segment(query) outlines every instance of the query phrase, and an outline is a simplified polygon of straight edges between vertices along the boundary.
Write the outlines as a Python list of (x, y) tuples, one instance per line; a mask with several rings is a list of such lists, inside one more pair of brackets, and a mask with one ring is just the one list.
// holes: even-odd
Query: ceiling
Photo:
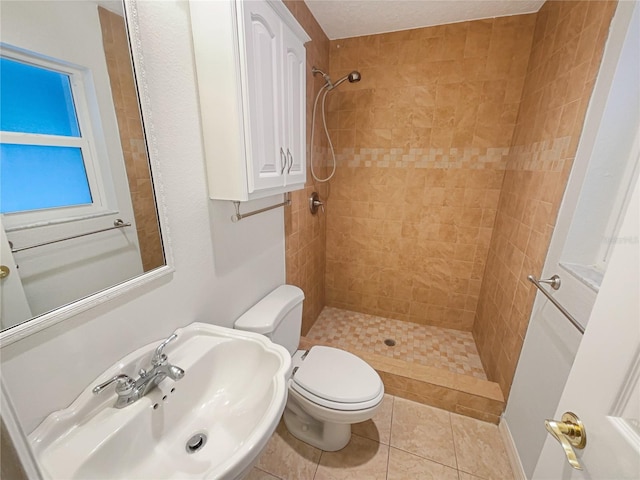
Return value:
[(545, 0), (304, 0), (329, 39), (337, 39), (409, 29), (478, 19), (529, 13), (538, 11)]

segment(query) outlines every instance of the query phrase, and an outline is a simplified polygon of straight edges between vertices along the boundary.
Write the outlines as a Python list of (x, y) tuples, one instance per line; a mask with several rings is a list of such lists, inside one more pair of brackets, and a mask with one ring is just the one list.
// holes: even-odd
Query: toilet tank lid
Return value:
[(282, 285), (274, 290), (257, 303), (235, 321), (234, 326), (237, 329), (263, 334), (272, 333), (289, 311), (304, 300), (304, 292), (298, 287), (291, 285)]

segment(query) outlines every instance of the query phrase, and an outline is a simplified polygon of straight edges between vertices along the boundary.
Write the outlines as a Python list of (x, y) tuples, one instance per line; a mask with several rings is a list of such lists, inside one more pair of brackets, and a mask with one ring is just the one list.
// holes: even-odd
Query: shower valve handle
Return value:
[(310, 198), (309, 199), (309, 207), (312, 214), (315, 215), (317, 212), (319, 207), (321, 209), (324, 214), (325, 210), (324, 202), (320, 200), (319, 196), (317, 192), (313, 192)]

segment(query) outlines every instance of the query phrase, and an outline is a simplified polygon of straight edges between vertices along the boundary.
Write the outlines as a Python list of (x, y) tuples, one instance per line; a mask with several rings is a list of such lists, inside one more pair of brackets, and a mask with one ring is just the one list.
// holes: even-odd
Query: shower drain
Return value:
[(393, 339), (389, 339), (389, 338), (384, 340), (384, 344), (391, 347), (396, 345), (396, 341)]
[(186, 449), (187, 453), (194, 453), (198, 451), (206, 444), (207, 440), (207, 436), (203, 433), (199, 433), (192, 436), (186, 443)]

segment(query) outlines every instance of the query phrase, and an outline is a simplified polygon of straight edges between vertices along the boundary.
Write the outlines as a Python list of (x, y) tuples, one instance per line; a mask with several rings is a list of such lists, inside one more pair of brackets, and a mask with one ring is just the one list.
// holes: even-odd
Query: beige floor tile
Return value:
[(456, 460), (449, 412), (400, 398), (396, 397), (394, 401), (390, 445), (405, 451), (451, 467), (456, 468)]
[(459, 471), (458, 474), (459, 476), (459, 480), (482, 480), (481, 477), (479, 477), (463, 472)]
[(497, 426), (492, 424), (455, 414), (451, 414), (451, 421), (458, 465), (458, 469), (463, 472), (472, 474), (483, 479), (498, 480), (510, 480), (514, 478), (502, 440)]
[(385, 394), (381, 407), (370, 420), (352, 425), (352, 433), (387, 445), (389, 444), (391, 429), (391, 422), (394, 398), (392, 395)]
[(391, 447), (390, 452), (387, 480), (458, 480), (458, 472), (454, 469), (447, 467), (443, 465)]
[(282, 420), (269, 441), (265, 450), (258, 461), (257, 467), (265, 472), (272, 474), (284, 480), (313, 480), (321, 454), (321, 450), (311, 446), (293, 437), (287, 430)]
[(254, 467), (249, 474), (245, 479), (246, 480), (279, 480), (279, 478), (263, 471), (255, 467)]
[(320, 461), (314, 480), (386, 480), (389, 446), (358, 436), (352, 436), (350, 443), (342, 450), (335, 452), (323, 452)]

